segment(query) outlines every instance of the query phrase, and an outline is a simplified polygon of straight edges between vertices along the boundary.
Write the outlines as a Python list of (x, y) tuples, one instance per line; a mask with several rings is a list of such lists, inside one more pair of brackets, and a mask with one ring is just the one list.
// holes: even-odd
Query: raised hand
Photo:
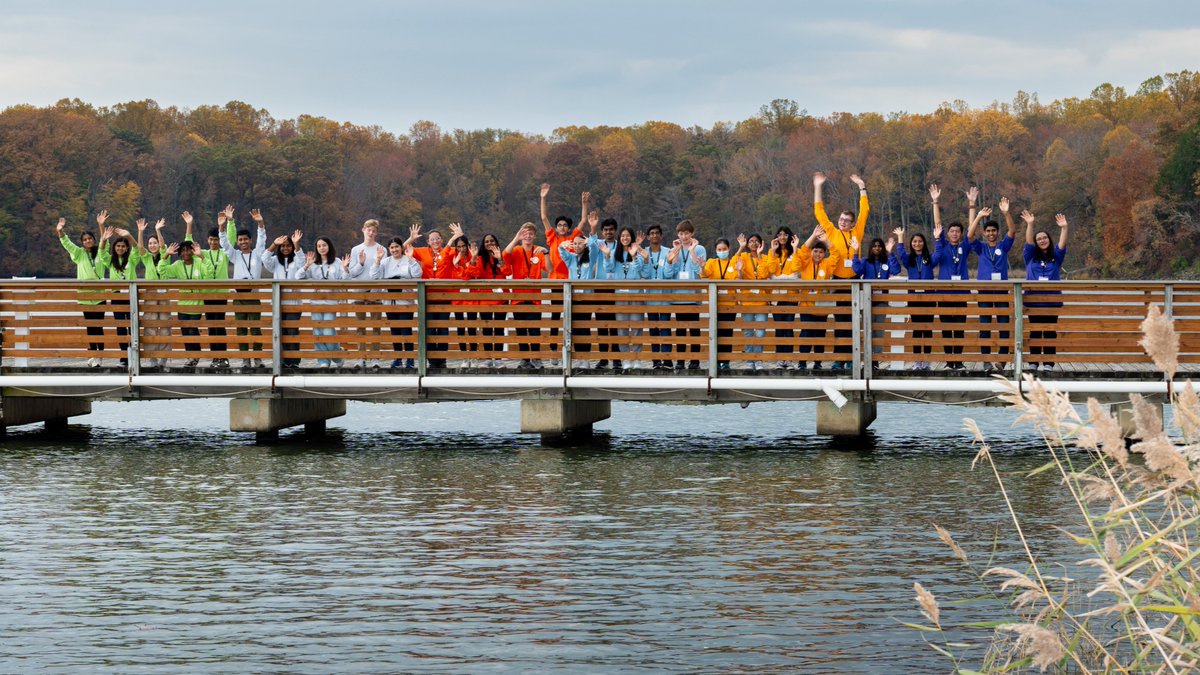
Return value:
[(108, 213), (107, 210), (102, 210), (96, 217), (96, 221), (98, 226), (103, 227), (104, 224), (108, 217)]
[(636, 235), (633, 245), (635, 250), (640, 249), (646, 237), (644, 232), (639, 231)]
[(1035, 219), (1035, 216), (1027, 210), (1023, 210), (1020, 215), (1021, 219), (1028, 225), (1032, 225)]
[(966, 193), (967, 198), (970, 205), (976, 204), (979, 195), (979, 191), (977, 186), (971, 186)]
[(223, 227), (228, 219), (226, 212), (223, 210), (217, 212), (217, 223), (218, 227)]
[(582, 192), (581, 197), (582, 204), (586, 205), (590, 204), (590, 192)]
[(991, 207), (985, 207), (980, 209), (978, 213), (978, 218), (985, 218), (991, 215), (993, 211)]
[(225, 207), (223, 212), (227, 219), (232, 219), (234, 215), (234, 207), (230, 204)]
[(677, 251), (681, 249), (681, 242), (678, 238), (673, 240), (672, 249), (676, 251)]
[(381, 246), (376, 249), (375, 262), (377, 264), (383, 260), (386, 254), (386, 250)]
[(793, 235), (790, 242), (793, 252), (798, 251), (800, 247), (800, 241), (798, 235)]
[(422, 226), (418, 223), (415, 223), (410, 226), (410, 238), (413, 242), (423, 236), (420, 231)]
[(885, 249), (888, 254), (891, 254), (893, 251), (897, 242), (896, 238), (889, 238), (885, 245)]
[(588, 222), (589, 226), (593, 229), (598, 226), (600, 219), (600, 214), (598, 210), (592, 209), (588, 214)]
[(857, 252), (859, 249), (859, 245), (860, 243), (857, 237), (852, 235), (850, 241), (850, 252)]
[(940, 222), (937, 222), (933, 230), (933, 234), (934, 238), (940, 238), (942, 234), (943, 230)]
[(933, 202), (937, 203), (940, 197), (941, 191), (937, 184), (931, 184), (929, 187), (929, 193)]
[(263, 218), (259, 209), (250, 209), (249, 213), (251, 217), (255, 222), (260, 224), (263, 222)]
[(315, 263), (316, 255), (315, 251), (310, 251), (305, 254), (306, 267), (312, 266)]
[(855, 183), (857, 187), (861, 190), (865, 190), (865, 182), (860, 176), (856, 174), (851, 174), (850, 180)]
[(1064, 214), (1058, 213), (1055, 217), (1056, 224), (1061, 228), (1064, 228), (1068, 226), (1067, 219)]
[(999, 202), (999, 208), (1002, 213), (1007, 214), (1009, 213), (1010, 203), (1007, 197), (1002, 197)]
[(289, 235), (283, 234), (285, 235), (281, 235), (274, 239), (273, 244), (275, 246), (280, 246), (289, 239)]
[(165, 218), (159, 218), (155, 223), (155, 231), (160, 230), (164, 227), (166, 223)]
[[(361, 249), (358, 256), (358, 261), (360, 265), (365, 264), (366, 262), (366, 249)], [(350, 260), (349, 253), (345, 258), (348, 267)]]
[(166, 249), (167, 254), (172, 256), (177, 254), (181, 245), (177, 242), (172, 242)]
[(896, 240), (901, 241), (903, 240), (904, 230), (901, 226), (894, 228), (893, 233), (895, 236)]
[(66, 224), (66, 219), (60, 217), (57, 222), (56, 227), (56, 234), (61, 237)]
[(346, 254), (340, 261), (341, 265), (344, 269), (349, 267), (350, 259), (351, 258), (350, 254)]
[(820, 187), (825, 183), (827, 179), (825, 175), (821, 172), (816, 172), (813, 176), (813, 183), (815, 187)]
[(131, 233), (127, 230), (123, 228), (113, 228), (114, 232), (118, 235), (122, 237), (126, 237), (127, 238), (131, 236)]
[(296, 246), (300, 240), (302, 238), (303, 234), (301, 230), (298, 229), (294, 231), (291, 237), (294, 246)]
[(102, 229), (101, 237), (101, 241), (105, 241), (111, 238), (114, 233), (114, 229), (111, 225)]
[(190, 226), (193, 222), (193, 218), (192, 214), (188, 211), (184, 211), (181, 215), (182, 218), (185, 223)]
[(548, 195), (550, 191), (550, 187), (551, 187), (549, 183), (542, 183), (540, 187), (540, 198), (544, 198)]
[(776, 253), (781, 245), (781, 241), (777, 238), (771, 240), (770, 250), (772, 253)]
[(471, 258), (477, 258), (479, 251), (479, 246), (476, 242), (471, 242), (468, 247)]
[(739, 245), (739, 250), (744, 249), (747, 244), (747, 239), (743, 232), (737, 235), (737, 242)]
[(463, 236), (463, 230), (461, 224), (456, 223), (452, 223), (448, 225), (448, 229), (454, 237), (459, 237)]
[(611, 250), (609, 246), (601, 239), (598, 243), (598, 247), (602, 253), (606, 256), (610, 254)]
[(135, 222), (137, 229), (139, 233), (144, 232), (147, 226), (147, 221), (143, 218), (138, 218)]

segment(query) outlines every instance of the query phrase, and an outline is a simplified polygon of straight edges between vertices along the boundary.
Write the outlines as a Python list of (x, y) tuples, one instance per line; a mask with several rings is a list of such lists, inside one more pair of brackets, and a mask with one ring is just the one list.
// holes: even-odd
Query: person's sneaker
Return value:
[(344, 364), (343, 359), (333, 359), (332, 362), (333, 366), (337, 368), (342, 368)]
[(256, 358), (252, 360), (252, 366), (255, 368), (261, 368), (265, 367), (262, 358)]
[(616, 371), (623, 371), (623, 362), (620, 360), (615, 360), (611, 363), (613, 363), (613, 369)]
[(1054, 363), (1043, 363), (1041, 368), (1043, 369), (1041, 370), (1048, 372), (1053, 370)]
[(817, 370), (821, 370), (823, 365), (821, 361), (814, 361), (813, 363), (812, 370), (816, 371)]
[(198, 366), (199, 360), (200, 359), (194, 358), (185, 361), (184, 366), (188, 368), (194, 368)]
[(395, 359), (391, 362), (390, 367), (390, 369), (396, 369), (400, 368), (401, 364), (401, 359)]
[(405, 359), (405, 369), (415, 370), (415, 359)]
[(596, 366), (596, 370), (605, 370), (609, 369), (609, 362), (606, 358), (598, 362)]
[(1024, 370), (1031, 372), (1039, 370), (1039, 364), (1030, 362), (1026, 362), (1024, 366)]
[(992, 375), (997, 373), (998, 369), (992, 364), (989, 363), (984, 366), (983, 373), (985, 375)]
[(542, 369), (543, 365), (541, 359), (530, 359), (529, 364), (530, 368), (535, 369)]
[(249, 369), (253, 367), (253, 363), (252, 360), (247, 358), (242, 360), (242, 365), (240, 366), (244, 369)]
[(379, 359), (372, 359), (370, 363), (370, 368), (377, 370), (381, 368), (381, 363)]
[(833, 371), (834, 370), (840, 370), (844, 369), (844, 367), (843, 362), (834, 362), (832, 366)]
[(700, 370), (700, 364), (699, 360), (691, 360), (688, 364), (688, 368), (692, 370)]

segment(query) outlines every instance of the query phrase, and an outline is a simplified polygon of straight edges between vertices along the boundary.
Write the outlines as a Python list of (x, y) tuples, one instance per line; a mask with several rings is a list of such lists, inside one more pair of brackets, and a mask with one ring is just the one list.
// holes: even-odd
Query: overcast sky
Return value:
[(585, 3), (566, 0), (442, 0), (435, 2), (339, 0), (272, 2), (209, 0), (178, 8), (171, 2), (0, 0), (0, 107), (23, 103), (46, 105), (71, 96), (99, 105), (151, 98), (166, 106), (190, 107), (239, 100), (267, 109), (278, 119), (307, 114), (405, 132), (415, 120), (432, 120), (445, 129), (499, 127), (544, 134), (564, 125), (628, 125), (656, 119), (704, 126), (747, 118), (773, 98), (792, 98), (815, 116), (838, 112), (930, 112), (941, 102), (962, 99), (974, 107), (1011, 99), (1017, 89), (1038, 93), (1042, 101), (1085, 96), (1103, 81), (1133, 90), (1149, 76), (1186, 69), (1200, 70), (1200, 2), (1122, 1), (1047, 3), (1022, 0), (986, 3), (937, 0), (832, 2), (599, 0)]

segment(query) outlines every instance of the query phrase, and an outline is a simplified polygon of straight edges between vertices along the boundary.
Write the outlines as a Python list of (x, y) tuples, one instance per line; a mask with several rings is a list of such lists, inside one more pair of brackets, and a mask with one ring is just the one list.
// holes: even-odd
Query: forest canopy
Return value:
[(416, 221), (430, 227), (461, 221), (470, 233), (496, 232), (505, 242), (522, 222), (537, 220), (539, 184), (550, 182), (550, 213), (579, 217), (579, 192), (587, 190), (604, 215), (639, 228), (691, 218), (702, 241), (789, 226), (802, 232), (813, 228), (811, 173), (824, 170), (830, 177), (825, 196), (831, 209), (854, 208), (853, 172), (865, 177), (872, 201), (867, 237), (882, 236), (898, 224), (928, 233), (932, 220), (927, 185), (939, 183), (946, 222), (966, 217), (965, 189), (977, 185), (984, 205), (994, 205), (1002, 195), (1031, 210), (1050, 230), (1055, 212), (1069, 216), (1072, 226), (1070, 278), (1200, 278), (1200, 73), (1185, 71), (1147, 79), (1133, 94), (1109, 84), (1098, 85), (1087, 98), (1040, 103), (1037, 95), (1019, 91), (1012, 101), (978, 109), (956, 100), (928, 113), (809, 115), (798, 100), (776, 99), (745, 120), (685, 128), (671, 122), (651, 121), (628, 127), (562, 127), (547, 136), (497, 129), (444, 131), (433, 121), (417, 121), (406, 134), (313, 116), (278, 121), (267, 111), (239, 101), (182, 110), (145, 99), (102, 108), (74, 98), (46, 107), (19, 105), (0, 111), (0, 275), (66, 276), (69, 262), (54, 238), (54, 221), (65, 216), (71, 234), (94, 228), (94, 214), (105, 208), (113, 225), (130, 227), (136, 218), (167, 218), (169, 235), (182, 237), (181, 211), (192, 211), (202, 232), (215, 224), (216, 211), (229, 202), (241, 210), (260, 208), (272, 233), (299, 229), (349, 244), (367, 217), (382, 220), (382, 234), (399, 233)]

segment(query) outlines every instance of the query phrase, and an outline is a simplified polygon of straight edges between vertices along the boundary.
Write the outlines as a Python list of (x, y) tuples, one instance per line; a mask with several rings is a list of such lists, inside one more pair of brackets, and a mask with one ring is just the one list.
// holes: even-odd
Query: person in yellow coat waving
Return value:
[[(853, 269), (853, 259), (858, 252), (859, 242), (863, 241), (866, 223), (869, 211), (869, 205), (865, 183), (856, 173), (849, 178), (859, 188), (859, 208), (857, 216), (851, 211), (841, 211), (837, 224), (831, 222), (826, 212), (823, 200), (823, 188), (826, 178), (822, 172), (816, 172), (813, 177), (814, 189), (814, 214), (827, 239), (831, 257), (836, 255), (842, 263), (834, 269), (834, 277), (840, 279), (858, 278)], [(835, 331), (837, 342), (834, 352), (848, 354), (853, 352), (851, 344), (852, 330), (842, 328)], [(849, 322), (850, 316), (849, 312), (835, 313), (835, 320), (839, 322)], [(839, 307), (849, 307), (851, 303), (848, 299), (836, 302)], [(849, 361), (842, 361), (834, 364), (835, 368), (849, 367)]]

